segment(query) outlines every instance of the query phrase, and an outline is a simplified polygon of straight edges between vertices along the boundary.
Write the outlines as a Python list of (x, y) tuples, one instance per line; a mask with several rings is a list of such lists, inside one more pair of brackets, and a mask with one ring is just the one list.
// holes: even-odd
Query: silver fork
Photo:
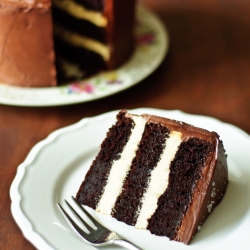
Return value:
[(78, 225), (70, 216), (58, 202), (58, 206), (63, 214), (69, 222), (75, 231), (81, 236), (84, 241), (94, 246), (102, 246), (110, 244), (114, 244), (119, 245), (131, 250), (140, 250), (140, 248), (139, 248), (127, 240), (121, 237), (115, 232), (110, 230), (99, 223), (93, 216), (89, 214), (87, 210), (72, 196), (72, 198), (75, 202), (85, 214), (92, 222), (94, 224), (96, 228), (91, 227), (75, 210), (65, 199), (65, 201), (67, 205), (79, 221), (86, 227), (89, 232), (88, 233), (86, 232), (80, 227)]

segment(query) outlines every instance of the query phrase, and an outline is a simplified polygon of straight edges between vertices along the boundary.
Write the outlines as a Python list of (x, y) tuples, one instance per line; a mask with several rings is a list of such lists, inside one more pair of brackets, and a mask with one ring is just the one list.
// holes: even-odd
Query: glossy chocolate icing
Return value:
[(219, 203), (222, 199), (225, 193), (227, 187), (228, 181), (228, 172), (226, 158), (222, 142), (216, 139), (216, 154), (212, 156), (210, 162), (202, 172), (202, 177), (199, 181), (194, 193), (192, 202), (189, 207), (184, 218), (183, 219), (182, 224), (176, 236), (175, 240), (184, 242), (185, 244), (189, 243), (197, 231), (199, 230), (206, 219), (212, 211)]
[(134, 45), (133, 27), (135, 20), (135, 10), (136, 0), (112, 0), (108, 1), (105, 1), (104, 14), (108, 18), (107, 37), (107, 42), (111, 52), (110, 59), (107, 63), (107, 69), (113, 69), (119, 66), (126, 60), (127, 60), (133, 51)]
[(0, 55), (0, 82), (7, 83), (13, 85), (39, 87), (56, 85), (56, 72), (54, 63), (55, 59), (53, 46), (54, 48), (52, 32), (51, 4), (50, 0), (22, 1), (13, 1), (5, 0), (0, 2), (0, 29), (1, 33), (0, 40), (0, 46), (1, 50)]

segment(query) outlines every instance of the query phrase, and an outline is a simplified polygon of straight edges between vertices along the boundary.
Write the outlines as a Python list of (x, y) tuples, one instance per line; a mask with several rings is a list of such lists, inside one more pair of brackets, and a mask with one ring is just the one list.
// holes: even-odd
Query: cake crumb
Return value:
[(213, 201), (211, 201), (210, 204), (207, 205), (208, 212), (211, 213), (213, 205), (215, 202)]

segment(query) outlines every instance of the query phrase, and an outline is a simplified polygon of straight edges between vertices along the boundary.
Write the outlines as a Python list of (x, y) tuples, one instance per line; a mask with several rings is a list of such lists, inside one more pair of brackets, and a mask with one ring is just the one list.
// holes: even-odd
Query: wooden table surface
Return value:
[(0, 105), (0, 182), (1, 192), (0, 215), (0, 249), (34, 249), (31, 243), (26, 240), (12, 217), (10, 210), (10, 203), (9, 190), (16, 173), (17, 166), (23, 161), (30, 150), (36, 143), (45, 138), (54, 130), (74, 123), (85, 117), (97, 115), (114, 109), (131, 109), (141, 107), (150, 107), (170, 110), (178, 109), (188, 113), (206, 115), (215, 117), (225, 122), (231, 123), (250, 133), (250, 4), (249, 0), (229, 0), (225, 1), (215, 0), (194, 1), (188, 0), (141, 0), (142, 3), (157, 13), (169, 31), (171, 43), (169, 53), (160, 67), (150, 76), (139, 84), (127, 90), (107, 98), (91, 102), (68, 106), (39, 108), (25, 107), (19, 107)]

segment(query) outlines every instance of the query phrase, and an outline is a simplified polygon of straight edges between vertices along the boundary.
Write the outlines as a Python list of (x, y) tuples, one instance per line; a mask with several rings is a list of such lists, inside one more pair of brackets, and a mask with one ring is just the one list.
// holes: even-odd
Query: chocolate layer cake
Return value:
[(139, 229), (148, 229), (152, 234), (168, 237), (172, 240), (180, 241), (188, 244), (197, 231), (202, 225), (207, 217), (224, 196), (228, 181), (228, 173), (225, 153), (222, 142), (217, 134), (185, 123), (151, 115), (133, 115), (121, 110), (117, 117), (117, 122), (109, 130), (102, 144), (99, 152), (92, 164), (83, 181), (76, 196), (78, 201), (102, 213), (110, 215), (118, 220), (134, 226)]
[[(17, 1), (9, 0), (1, 0), (0, 5), (0, 82), (13, 85), (37, 87), (50, 86), (55, 86), (58, 81), (69, 80), (83, 77), (100, 70), (107, 70), (113, 69), (121, 65), (131, 54), (134, 46), (133, 31), (135, 4), (136, 0), (21, 0)], [(65, 66), (69, 69), (65, 72)]]

